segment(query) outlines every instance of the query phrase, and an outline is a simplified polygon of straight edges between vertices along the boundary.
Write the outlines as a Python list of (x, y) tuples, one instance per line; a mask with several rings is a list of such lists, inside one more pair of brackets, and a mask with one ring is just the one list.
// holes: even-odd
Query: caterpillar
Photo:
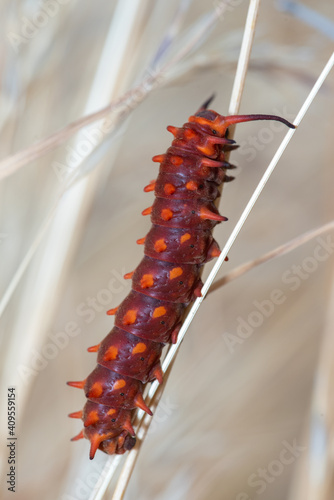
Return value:
[(125, 274), (124, 279), (132, 279), (132, 290), (119, 306), (108, 311), (108, 315), (115, 315), (114, 328), (100, 344), (88, 348), (88, 352), (97, 352), (97, 366), (85, 380), (68, 382), (69, 386), (84, 389), (87, 400), (83, 410), (70, 413), (69, 417), (83, 420), (84, 428), (72, 441), (87, 438), (90, 442), (90, 459), (94, 458), (97, 448), (108, 454), (122, 454), (134, 447), (136, 440), (132, 422), (135, 409), (139, 408), (152, 415), (143, 397), (144, 385), (156, 379), (160, 383), (164, 382), (160, 359), (163, 347), (168, 343), (176, 343), (186, 307), (197, 297), (201, 296), (201, 267), (207, 262), (220, 255), (220, 249), (212, 234), (215, 225), (228, 219), (218, 212), (215, 202), (220, 195), (219, 186), (235, 178), (226, 174), (227, 170), (234, 168), (225, 158), (226, 152), (236, 147), (235, 142), (228, 138), (228, 127), (243, 122), (259, 120), (277, 120), (291, 128), (295, 126), (279, 116), (258, 114), (223, 116), (208, 108), (213, 98), (211, 96), (181, 128), (168, 125), (167, 129), (175, 137), (165, 154), (153, 156), (153, 161), (160, 164), (158, 177), (144, 188), (145, 192), (155, 192), (155, 200), (152, 206), (144, 210), (142, 214), (151, 216), (152, 226), (146, 237), (136, 241), (144, 246), (144, 256), (135, 271)]

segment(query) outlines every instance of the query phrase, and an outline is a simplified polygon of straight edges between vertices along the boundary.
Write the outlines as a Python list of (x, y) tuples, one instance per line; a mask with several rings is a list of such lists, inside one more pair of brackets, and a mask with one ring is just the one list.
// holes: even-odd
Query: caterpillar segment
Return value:
[(234, 141), (227, 138), (228, 127), (243, 122), (258, 120), (277, 120), (291, 128), (295, 127), (283, 118), (270, 115), (251, 115), (223, 116), (208, 108), (211, 98), (181, 127), (168, 126), (167, 130), (173, 134), (174, 138), (166, 153), (154, 156), (153, 161), (160, 164), (159, 175), (144, 188), (144, 192), (154, 192), (155, 198), (153, 205), (143, 211), (142, 215), (150, 215), (152, 226), (147, 235), (136, 242), (144, 247), (144, 257), (135, 270), (126, 274), (123, 278), (132, 280), (132, 290), (119, 306), (109, 310), (106, 314), (115, 316), (114, 327), (102, 342), (87, 349), (97, 353), (97, 366), (84, 381), (67, 383), (71, 386), (84, 390), (87, 401), (83, 410), (71, 413), (69, 417), (83, 420), (83, 429), (71, 440), (88, 439), (91, 443), (89, 458), (93, 459), (98, 448), (108, 454), (123, 454), (135, 445), (135, 434), (132, 424), (134, 411), (138, 408), (152, 415), (143, 398), (144, 385), (156, 379), (160, 383), (164, 382), (160, 359), (163, 348), (167, 343), (176, 343), (186, 307), (197, 297), (201, 295), (201, 269), (204, 263), (220, 255), (219, 245), (212, 236), (213, 227), (227, 219), (218, 212), (215, 202), (220, 195), (220, 185), (234, 179), (225, 172), (236, 167), (225, 160), (225, 153), (236, 147)]

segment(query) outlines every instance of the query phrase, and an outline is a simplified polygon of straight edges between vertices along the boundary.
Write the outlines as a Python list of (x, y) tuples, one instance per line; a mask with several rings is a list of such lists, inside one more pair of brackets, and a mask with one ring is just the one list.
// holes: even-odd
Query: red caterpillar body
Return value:
[(156, 198), (152, 207), (143, 211), (143, 215), (151, 214), (152, 227), (146, 237), (136, 242), (145, 245), (144, 257), (134, 272), (127, 274), (125, 278), (132, 278), (132, 290), (119, 307), (108, 312), (115, 315), (115, 325), (106, 338), (98, 345), (87, 350), (97, 353), (97, 368), (82, 382), (67, 382), (70, 386), (83, 388), (88, 400), (83, 410), (69, 415), (74, 418), (82, 418), (85, 427), (73, 440), (85, 437), (91, 441), (90, 458), (94, 457), (96, 450), (100, 449), (109, 454), (121, 454), (133, 447), (135, 443), (135, 435), (131, 422), (134, 410), (140, 408), (152, 415), (143, 398), (143, 385), (155, 379), (162, 384), (163, 378), (160, 362), (161, 351), (166, 343), (176, 343), (185, 307), (201, 294), (201, 265), (220, 254), (219, 246), (212, 236), (212, 230), (216, 224), (227, 219), (219, 214), (213, 202), (220, 196), (219, 185), (234, 178), (226, 176), (226, 169), (233, 168), (225, 159), (225, 152), (234, 141), (227, 139), (227, 130), (230, 125), (251, 120), (278, 120), (291, 127), (290, 123), (281, 118), (269, 115), (223, 116), (207, 108), (211, 100), (210, 98), (182, 128), (166, 127), (175, 137), (166, 154), (155, 156), (152, 160), (161, 163), (157, 180), (150, 183), (143, 191), (155, 191)]

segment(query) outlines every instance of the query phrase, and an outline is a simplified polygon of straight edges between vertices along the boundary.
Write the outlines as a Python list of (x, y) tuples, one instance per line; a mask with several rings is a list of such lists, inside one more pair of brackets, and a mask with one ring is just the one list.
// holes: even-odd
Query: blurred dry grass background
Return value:
[[(208, 297), (203, 304), (184, 341), (148, 437), (143, 446), (126, 499), (249, 500), (264, 498), (275, 500), (329, 500), (333, 494), (333, 418), (331, 358), (333, 339), (333, 257), (329, 251), (322, 262), (310, 260), (319, 242), (313, 240), (292, 253), (256, 269)], [(70, 421), (66, 415), (83, 407), (84, 395), (65, 386), (67, 380), (82, 380), (95, 366), (95, 356), (87, 353), (86, 348), (99, 342), (113, 326), (104, 311), (119, 304), (131, 286), (117, 277), (137, 266), (143, 251), (134, 241), (146, 234), (150, 222), (139, 214), (153, 199), (141, 190), (158, 172), (150, 157), (166, 150), (172, 137), (164, 130), (168, 124), (181, 125), (214, 90), (218, 94), (211, 108), (223, 114), (227, 109), (239, 51), (248, 2), (231, 0), (227, 11), (188, 56), (169, 70), (166, 79), (123, 119), (118, 133), (104, 141), (105, 149), (89, 161), (97, 168), (63, 197), (55, 218), (2, 316), (1, 363), (3, 369), (1, 401), (5, 402), (7, 385), (17, 386), (18, 428), (17, 499), (87, 499), (106, 458), (99, 452), (93, 463), (88, 460), (88, 442), (70, 443), (69, 439), (81, 429), (78, 421)], [(20, 43), (10, 33), (22, 34), (27, 19), (33, 19), (43, 3), (29, 0), (1, 2), (2, 43), (1, 48), (1, 158), (21, 150), (89, 112), (96, 111), (140, 81), (180, 6), (186, 9), (178, 35), (187, 38), (187, 29), (217, 6), (216, 2), (144, 1), (122, 2), (137, 11), (122, 60), (116, 63), (126, 26), (119, 26), (116, 41), (109, 42), (114, 52), (103, 55), (101, 74), (96, 71), (118, 3), (53, 0), (58, 9), (31, 37)], [(221, 273), (333, 218), (333, 96), (334, 76), (332, 72), (317, 97), (249, 218)], [(292, 120), (332, 51), (333, 42), (320, 23), (316, 28), (278, 8), (278, 2), (262, 2), (241, 113), (276, 113)], [(0, 225), (1, 293), (5, 290), (65, 185), (54, 163), (66, 165), (70, 148), (78, 147), (79, 135), (2, 181)], [(256, 122), (238, 126), (235, 138), (242, 147), (230, 159), (239, 166), (235, 181), (225, 187), (219, 211), (230, 219), (215, 230), (215, 237), (222, 247), (285, 132), (266, 123)], [(268, 300), (276, 288), (287, 298), (243, 341), (232, 346), (228, 339), (237, 339), (237, 325), (257, 309), (254, 301)], [(316, 11), (334, 24), (334, 5), (324, 0), (302, 2)], [(304, 448), (290, 464), (276, 465), (284, 448), (295, 441)], [(292, 266), (305, 266), (295, 291), (285, 278), (296, 272)], [(267, 468), (269, 480), (256, 484), (260, 468)], [(5, 437), (6, 405), (2, 404), (1, 431)], [(2, 457), (5, 474), (8, 468), (6, 451)], [(81, 329), (76, 336), (63, 333), (72, 329)], [(175, 54), (183, 44), (176, 37)], [(55, 346), (56, 337), (64, 342), (64, 347)], [(7, 498), (4, 480), (1, 494)]]

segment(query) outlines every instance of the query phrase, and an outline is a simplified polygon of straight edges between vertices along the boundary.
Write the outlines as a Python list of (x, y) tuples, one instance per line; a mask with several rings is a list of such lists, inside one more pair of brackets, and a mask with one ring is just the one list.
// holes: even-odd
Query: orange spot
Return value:
[(173, 212), (169, 209), (163, 209), (161, 212), (161, 218), (166, 221), (170, 220), (173, 216)]
[(118, 309), (118, 307), (114, 307), (116, 308), (113, 308), (107, 311), (107, 315), (115, 315)]
[(170, 160), (172, 164), (177, 165), (175, 166), (180, 166), (183, 162), (183, 161), (182, 157), (176, 156), (171, 156)]
[(197, 135), (192, 129), (188, 128), (186, 129), (185, 130), (184, 135), (187, 139), (191, 139), (197, 136)]
[(163, 162), (163, 161), (165, 157), (165, 155), (163, 154), (159, 155), (155, 155), (152, 159), (153, 162), (159, 162), (159, 163)]
[(118, 348), (114, 346), (110, 346), (105, 353), (103, 359), (106, 361), (110, 361), (116, 359), (118, 352)]
[(126, 384), (126, 383), (124, 379), (119, 379), (121, 380), (116, 381), (113, 387), (113, 390), (117, 390), (123, 388)]
[(127, 273), (124, 275), (124, 279), (131, 279), (133, 277), (134, 271), (132, 272)]
[(164, 191), (166, 195), (172, 195), (175, 191), (176, 189), (174, 185), (169, 183), (168, 183), (164, 185)]
[(142, 238), (137, 240), (136, 242), (137, 244), (141, 245), (145, 243), (146, 237), (144, 237)]
[(164, 239), (160, 239), (155, 242), (154, 247), (155, 251), (159, 253), (165, 251), (167, 247), (166, 243), (165, 243)]
[(208, 143), (207, 143), (203, 146), (199, 146), (201, 145), (196, 146), (199, 151), (203, 154), (207, 156), (209, 156), (213, 154), (215, 150), (214, 146), (212, 144)]
[(148, 215), (152, 213), (152, 207), (153, 206), (149, 207), (142, 211), (142, 215)]
[(116, 411), (116, 410), (112, 408), (109, 410), (108, 409), (107, 415), (111, 416), (112, 415), (117, 412)]
[(165, 307), (161, 306), (156, 308), (155, 308), (152, 315), (153, 318), (157, 318), (166, 314), (167, 311), (166, 311)]
[(94, 410), (88, 413), (86, 420), (85, 418), (84, 426), (87, 427), (91, 425), (93, 425), (99, 421), (98, 411)]
[(183, 271), (181, 267), (176, 267), (171, 270), (169, 274), (171, 280), (176, 278), (182, 275), (183, 273)]
[(123, 324), (126, 325), (130, 325), (136, 322), (137, 311), (135, 310), (128, 310), (125, 314), (123, 318)]
[(100, 397), (103, 392), (103, 388), (101, 383), (99, 382), (95, 382), (92, 386), (89, 392), (89, 397), (93, 397), (96, 398)]
[(133, 348), (132, 352), (133, 356), (135, 354), (144, 352), (146, 349), (146, 345), (144, 343), (140, 342)]
[(154, 282), (153, 277), (151, 274), (145, 274), (141, 279), (140, 283), (142, 288), (148, 288), (152, 286)]
[(205, 207), (201, 207), (200, 212), (200, 217), (203, 219), (219, 221), (226, 221), (227, 219), (226, 217), (222, 216), (211, 211), (207, 208)]
[(182, 244), (191, 238), (191, 235), (188, 233), (186, 233), (182, 235), (180, 239), (181, 244)]
[(194, 181), (190, 181), (186, 184), (186, 188), (189, 190), (193, 191), (197, 190), (198, 186), (198, 184)]

